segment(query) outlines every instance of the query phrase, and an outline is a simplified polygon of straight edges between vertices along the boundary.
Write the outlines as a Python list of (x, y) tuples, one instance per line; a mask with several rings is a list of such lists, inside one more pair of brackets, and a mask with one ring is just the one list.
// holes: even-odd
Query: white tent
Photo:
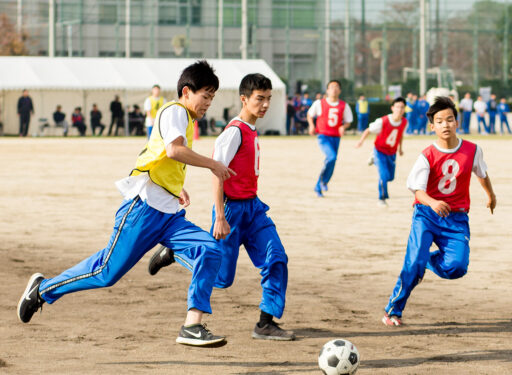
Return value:
[[(88, 119), (92, 104), (96, 103), (103, 114), (103, 123), (110, 124), (110, 103), (115, 95), (119, 95), (123, 106), (138, 104), (141, 108), (153, 85), (159, 84), (167, 100), (177, 99), (176, 85), (182, 70), (196, 60), (192, 59), (92, 58), (0, 57), (0, 120), (4, 125), (4, 134), (17, 134), (19, 127), (17, 112), (17, 101), (23, 89), (28, 89), (35, 108), (35, 113), (31, 120), (29, 134), (37, 132), (38, 119), (47, 118), (50, 122), (57, 103), (62, 106), (69, 122), (71, 113), (75, 107), (81, 107), (90, 131)], [(262, 134), (271, 129), (285, 134), (285, 117), (286, 89), (284, 84), (264, 60), (224, 60), (212, 59), (208, 62), (213, 66), (220, 81), (219, 90), (206, 116), (210, 119), (222, 120), (224, 108), (229, 108), (229, 114), (232, 118), (240, 109), (238, 90), (239, 84), (244, 75), (251, 73), (260, 73), (270, 78), (273, 86), (273, 95), (271, 107), (264, 119), (258, 121), (257, 126)]]

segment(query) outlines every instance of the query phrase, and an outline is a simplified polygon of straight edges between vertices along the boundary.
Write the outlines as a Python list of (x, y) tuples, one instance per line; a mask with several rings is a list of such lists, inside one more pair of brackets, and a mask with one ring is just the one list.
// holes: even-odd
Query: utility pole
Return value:
[(17, 0), (17, 32), (19, 37), (21, 37), (22, 27), (22, 9), (23, 3), (22, 5), (22, 0)]
[(503, 82), (506, 86), (508, 83), (508, 78), (509, 64), (508, 55), (509, 33), (509, 9), (508, 0), (505, 0), (505, 21), (504, 25), (503, 46)]
[(381, 84), (383, 92), (384, 98), (385, 98), (388, 91), (387, 67), (388, 60), (387, 57), (387, 48), (388, 44), (387, 39), (387, 27), (386, 23), (384, 23), (382, 35), (383, 43), (382, 41), (381, 67), (380, 71), (381, 77)]
[(478, 61), (478, 31), (479, 25), (478, 18), (475, 27), (474, 25), (473, 34), (473, 85), (475, 90), (478, 90), (479, 86), (479, 82)]
[(289, 86), (290, 82), (290, 0), (287, 0), (286, 5), (286, 22), (285, 35), (286, 39), (285, 44), (285, 76)]
[(49, 0), (49, 8), (48, 31), (48, 56), (51, 57), (55, 57), (55, 0)]
[(419, 56), (420, 54), (420, 65), (419, 63), (420, 69), (420, 90), (419, 94), (422, 95), (426, 92), (426, 24), (425, 19), (426, 1), (428, 0), (420, 0), (420, 51)]
[(129, 0), (125, 0), (125, 53), (125, 57), (130, 59), (131, 55), (131, 47), (130, 43), (131, 39), (131, 7), (131, 1)]
[(361, 0), (361, 38), (362, 50), (361, 48), (362, 54), (362, 81), (363, 85), (367, 85), (367, 56), (366, 51), (367, 47), (366, 42), (366, 33), (365, 10), (365, 0)]
[(325, 0), (325, 23), (324, 46), (324, 85), (326, 85), (330, 78), (330, 0)]
[(217, 55), (219, 59), (223, 59), (223, 23), (224, 25), (223, 16), (223, 0), (218, 0), (218, 27), (217, 31), (218, 33), (217, 37), (218, 41), (218, 50)]
[(187, 15), (186, 32), (185, 51), (185, 55), (187, 58), (190, 57), (190, 47), (189, 49), (190, 43), (190, 32), (192, 20), (192, 11), (191, 0), (187, 0)]
[(248, 44), (248, 30), (247, 9), (247, 0), (242, 0), (242, 12), (241, 43), (241, 58), (246, 60), (248, 56), (247, 52)]
[(344, 71), (344, 75), (347, 80), (349, 79), (351, 69), (352, 69), (351, 65), (350, 56), (350, 41), (351, 37), (350, 30), (351, 26), (350, 25), (350, 0), (346, 0), (345, 5), (345, 19), (344, 36), (345, 58)]

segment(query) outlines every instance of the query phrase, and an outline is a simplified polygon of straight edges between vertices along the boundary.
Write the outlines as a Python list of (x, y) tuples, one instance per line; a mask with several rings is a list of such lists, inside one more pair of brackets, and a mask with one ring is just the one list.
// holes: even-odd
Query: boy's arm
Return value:
[(223, 181), (236, 174), (232, 169), (226, 167), (221, 163), (207, 157), (200, 155), (184, 145), (184, 138), (180, 136), (166, 146), (166, 153), (168, 157), (182, 163), (198, 167), (210, 169), (213, 174)]
[(307, 113), (307, 121), (309, 125), (308, 129), (308, 133), (313, 136), (314, 134), (315, 136), (315, 125), (313, 119), (313, 117), (308, 114), (310, 113)]
[(213, 193), (214, 197), (215, 213), (213, 233), (213, 237), (218, 240), (221, 239), (225, 239), (230, 232), (230, 227), (225, 217), (224, 204), (224, 199), (223, 182), (217, 176), (213, 176), (212, 183), (213, 181)]
[(432, 208), (439, 216), (443, 217), (447, 217), (451, 210), (450, 206), (446, 202), (439, 200), (437, 200), (431, 197), (423, 190), (416, 190), (415, 194), (415, 198), (422, 204), (426, 205)]
[(370, 133), (370, 129), (368, 128), (366, 128), (363, 132), (360, 139), (359, 140), (356, 144), (355, 146), (356, 148), (360, 148)]
[(399, 147), (399, 155), (402, 156), (403, 156), (403, 149), (402, 145), (403, 139), (403, 135), (400, 140)]
[(496, 196), (494, 193), (490, 179), (488, 175), (484, 178), (482, 178), (478, 176), (477, 177), (481, 185), (486, 193), (488, 197), (488, 202), (486, 207), (490, 209), (492, 215), (496, 205), (497, 201)]

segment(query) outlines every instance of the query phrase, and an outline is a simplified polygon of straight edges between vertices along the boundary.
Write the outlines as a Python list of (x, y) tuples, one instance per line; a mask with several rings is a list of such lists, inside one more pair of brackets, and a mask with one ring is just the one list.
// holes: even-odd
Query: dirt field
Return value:
[[(190, 273), (176, 264), (152, 277), (147, 272), (149, 254), (112, 288), (71, 294), (52, 305), (45, 304), (42, 313), (37, 313), (28, 325), (17, 322), (16, 305), (30, 275), (36, 271), (52, 277), (106, 245), (121, 198), (113, 183), (129, 172), (144, 142), (143, 138), (30, 139), (0, 138), (1, 173), (0, 216), (0, 292), (3, 302), (0, 306), (0, 374), (319, 374), (316, 358), (323, 344), (332, 338), (346, 338), (358, 346), (362, 359), (359, 374), (512, 374), (512, 235), (512, 189), (511, 138), (489, 137), (476, 140), (482, 147), (499, 203), (493, 217), (485, 207), (486, 197), (475, 177), (472, 182), (471, 239), (471, 264), (467, 275), (460, 280), (443, 280), (428, 271), (423, 282), (414, 290), (403, 316), (407, 325), (396, 329), (383, 326), (380, 319), (402, 265), (412, 212), (412, 195), (405, 187), (406, 177), (420, 151), (433, 140), (427, 137), (404, 139), (405, 155), (398, 160), (397, 178), (390, 186), (390, 207), (377, 207), (377, 172), (365, 164), (373, 146), (369, 139), (362, 149), (356, 150), (354, 136), (342, 140), (338, 164), (326, 198), (316, 199), (312, 190), (323, 159), (314, 137), (262, 138), (260, 198), (272, 207), (269, 214), (275, 221), (289, 257), (289, 285), (283, 327), (296, 331), (298, 341), (277, 343), (251, 340), (250, 334), (259, 315), (258, 307), (261, 290), (258, 273), (242, 250), (235, 284), (227, 290), (214, 290), (212, 304), (215, 313), (205, 319), (213, 332), (228, 335), (228, 344), (219, 348), (200, 349), (174, 343), (186, 311), (186, 294)], [(190, 167), (185, 185), (193, 200), (186, 217), (209, 230), (211, 206), (210, 172)], [(214, 138), (204, 138), (195, 143), (195, 150), (210, 156)]]

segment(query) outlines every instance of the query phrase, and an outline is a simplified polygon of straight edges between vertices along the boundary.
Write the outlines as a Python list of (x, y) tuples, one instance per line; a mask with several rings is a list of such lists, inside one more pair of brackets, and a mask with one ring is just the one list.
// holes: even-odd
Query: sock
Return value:
[(271, 323), (273, 319), (273, 316), (261, 310), (260, 317), (260, 321), (259, 319), (258, 325), (260, 328), (266, 325)]

